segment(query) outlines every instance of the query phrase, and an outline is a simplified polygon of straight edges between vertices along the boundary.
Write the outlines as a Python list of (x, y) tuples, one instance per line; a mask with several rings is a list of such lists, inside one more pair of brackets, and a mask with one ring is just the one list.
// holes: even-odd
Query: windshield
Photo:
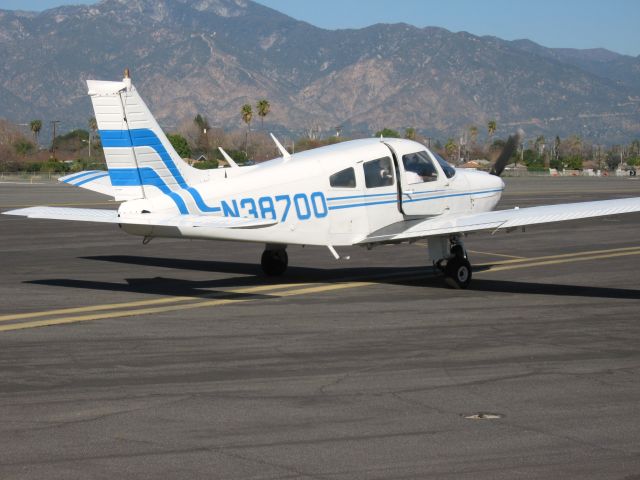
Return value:
[(403, 155), (402, 159), (405, 172), (405, 177), (408, 184), (436, 181), (438, 176), (438, 174), (432, 160), (425, 150), (420, 152), (412, 153)]
[(455, 174), (456, 172), (454, 167), (452, 166), (436, 152), (430, 150), (430, 152), (439, 164), (443, 170), (447, 178), (452, 178)]

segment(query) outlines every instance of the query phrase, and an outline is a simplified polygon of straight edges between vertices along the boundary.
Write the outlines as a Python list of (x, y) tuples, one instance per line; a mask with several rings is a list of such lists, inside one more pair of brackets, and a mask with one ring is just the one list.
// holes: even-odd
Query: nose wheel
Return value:
[(472, 277), (472, 271), (470, 262), (466, 258), (457, 256), (448, 260), (444, 272), (446, 285), (451, 288), (458, 289), (466, 289), (470, 284)]
[(472, 268), (462, 241), (459, 236), (453, 236), (451, 237), (442, 237), (430, 243), (430, 252), (433, 253), (432, 258), (441, 258), (435, 262), (435, 267), (444, 274), (445, 283), (448, 287), (456, 289), (465, 289), (470, 285), (472, 277)]
[(266, 249), (263, 253), (261, 259), (261, 266), (264, 273), (269, 276), (277, 276), (281, 275), (286, 271), (288, 264), (288, 255), (286, 249)]

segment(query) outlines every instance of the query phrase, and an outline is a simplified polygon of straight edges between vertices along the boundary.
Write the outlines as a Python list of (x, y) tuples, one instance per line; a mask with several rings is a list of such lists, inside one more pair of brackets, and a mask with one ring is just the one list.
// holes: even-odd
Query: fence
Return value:
[(0, 172), (0, 182), (15, 182), (34, 183), (55, 182), (60, 177), (65, 175), (64, 173), (48, 172)]

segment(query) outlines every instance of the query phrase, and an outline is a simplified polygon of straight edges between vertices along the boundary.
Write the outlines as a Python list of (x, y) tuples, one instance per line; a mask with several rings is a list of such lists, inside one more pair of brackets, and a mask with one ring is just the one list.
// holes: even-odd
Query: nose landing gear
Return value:
[(435, 260), (434, 264), (444, 275), (445, 284), (450, 288), (459, 289), (466, 289), (470, 284), (472, 277), (472, 269), (463, 243), (459, 236), (453, 236), (449, 237), (440, 237), (433, 239), (429, 239), (430, 257)]
[(453, 257), (447, 261), (447, 264), (444, 271), (446, 285), (451, 288), (458, 289), (466, 289), (470, 284), (472, 277), (472, 271), (470, 263), (466, 258)]

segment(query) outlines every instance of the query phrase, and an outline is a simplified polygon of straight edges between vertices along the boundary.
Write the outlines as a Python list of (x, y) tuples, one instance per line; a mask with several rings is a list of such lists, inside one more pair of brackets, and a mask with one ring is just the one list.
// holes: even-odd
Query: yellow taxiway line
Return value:
[[(331, 283), (296, 283), (263, 285), (219, 291), (199, 296), (189, 296), (167, 297), (146, 300), (15, 314), (0, 316), (0, 322), (9, 322), (17, 320), (42, 318), (38, 320), (0, 325), (0, 332), (105, 319), (154, 314), (258, 301), (263, 297), (233, 298), (242, 295), (265, 294), (272, 298), (282, 298), (378, 285), (383, 279), (399, 281), (418, 280), (434, 276), (432, 272), (416, 272), (415, 274), (393, 273), (366, 277), (344, 278)], [(634, 255), (640, 255), (640, 246), (614, 249), (589, 251), (529, 258), (518, 258), (477, 265), (488, 269), (475, 272), (476, 276), (493, 272), (557, 264), (596, 260)]]
[(583, 260), (588, 260), (597, 256), (605, 254), (609, 254), (640, 251), (640, 246), (636, 246), (634, 247), (628, 247), (613, 249), (586, 251), (577, 252), (537, 257), (525, 257), (498, 261), (485, 264), (478, 264), (475, 266), (482, 266), (499, 265), (529, 262), (535, 262), (559, 259), (575, 257), (588, 257)]
[[(23, 329), (89, 321), (112, 318), (162, 313), (248, 302), (258, 300), (255, 298), (222, 298), (213, 300), (196, 301), (191, 303), (112, 311), (75, 316), (55, 318), (3, 325), (0, 326), (0, 332)], [(279, 298), (353, 288), (374, 285), (380, 283), (373, 281), (355, 281), (353, 282), (342, 282), (330, 284), (307, 284), (274, 285), (254, 287), (245, 289), (236, 289), (217, 293), (217, 295), (231, 296), (240, 294), (268, 292), (270, 297)], [(397, 277), (404, 279), (424, 278), (425, 274), (418, 275)], [(301, 288), (285, 289), (294, 286), (306, 285)], [(47, 316), (50, 312), (37, 312)], [(105, 304), (96, 307), (107, 307)], [(179, 297), (182, 302), (185, 297)], [(157, 299), (171, 301), (172, 299)], [(82, 307), (88, 309), (91, 307)]]
[[(596, 260), (619, 257), (633, 255), (640, 255), (640, 248), (636, 248), (635, 250), (619, 251), (614, 253), (608, 253), (592, 254), (584, 256), (577, 256), (572, 254), (568, 254), (563, 259), (557, 256), (553, 256), (552, 259), (532, 262), (533, 259), (526, 259), (518, 263), (510, 264), (506, 264), (506, 262), (495, 265), (488, 264), (489, 268), (483, 272), (478, 272), (476, 273), (492, 272), (517, 269), (549, 265), (578, 262), (583, 261)], [(484, 265), (478, 265), (479, 267)]]
[(252, 287), (235, 289), (231, 291), (217, 292), (210, 294), (206, 294), (199, 296), (186, 296), (166, 297), (154, 299), (119, 303), (108, 304), (69, 308), (45, 311), (32, 312), (0, 316), (0, 322), (49, 316), (80, 313), (141, 307), (171, 303), (175, 303), (198, 300), (232, 294), (240, 294), (257, 293), (267, 290), (273, 290), (291, 288), (302, 284), (279, 284), (275, 285), (263, 285)]
[(478, 254), (493, 256), (508, 258), (513, 259), (526, 259), (526, 257), (520, 256), (501, 254), (491, 252), (487, 252), (472, 250), (468, 250), (468, 252)]

